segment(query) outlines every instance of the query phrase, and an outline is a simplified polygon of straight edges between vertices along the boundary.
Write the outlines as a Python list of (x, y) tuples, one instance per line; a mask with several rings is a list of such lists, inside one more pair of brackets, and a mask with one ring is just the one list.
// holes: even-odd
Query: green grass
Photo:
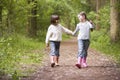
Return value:
[(44, 56), (41, 50), (45, 47), (45, 44), (42, 42), (40, 42), (37, 40), (23, 36), (19, 35), (15, 35), (13, 36), (12, 36), (8, 38), (1, 38), (0, 41), (0, 72), (4, 73), (5, 74), (13, 75), (17, 73), (18, 76), (21, 76), (27, 74), (25, 73), (30, 73), (30, 72), (35, 70), (35, 66), (33, 69), (29, 68), (27, 68), (29, 64), (29, 66), (33, 65), (37, 65), (41, 63), (43, 56)]
[(94, 31), (93, 33), (92, 31), (91, 38), (91, 47), (104, 53), (111, 56), (112, 57), (114, 57), (114, 61), (115, 59), (118, 63), (120, 59), (120, 53), (119, 55), (120, 51), (119, 49), (120, 45), (120, 42), (116, 43), (112, 43), (110, 42), (110, 38), (109, 38), (107, 33), (104, 33), (104, 31)]
[[(43, 59), (44, 54), (42, 53), (44, 52), (42, 52), (45, 47), (45, 42), (43, 42), (45, 37), (41, 37), (41, 39), (35, 39), (29, 38), (25, 36), (21, 35), (14, 35), (6, 38), (5, 37), (1, 38), (0, 39), (0, 73), (1, 73), (0, 75), (5, 74), (9, 74), (13, 79), (14, 80), (18, 80), (19, 76), (26, 76), (35, 71), (38, 66), (40, 66)], [(63, 34), (63, 40), (68, 40), (71, 36), (69, 35)], [(42, 43), (41, 41), (42, 38)]]

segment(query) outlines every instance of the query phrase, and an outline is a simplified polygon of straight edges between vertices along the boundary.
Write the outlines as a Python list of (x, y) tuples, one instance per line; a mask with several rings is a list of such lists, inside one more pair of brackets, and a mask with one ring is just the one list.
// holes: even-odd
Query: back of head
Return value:
[(59, 16), (55, 14), (53, 15), (51, 15), (51, 24), (56, 24), (57, 22), (58, 19), (59, 21)]

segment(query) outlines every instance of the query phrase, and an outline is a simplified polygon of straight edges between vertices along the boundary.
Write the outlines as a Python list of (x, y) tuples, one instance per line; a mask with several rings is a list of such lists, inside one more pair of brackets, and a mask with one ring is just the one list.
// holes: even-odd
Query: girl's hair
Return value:
[(53, 24), (58, 23), (55, 21), (60, 19), (58, 15), (54, 14), (55, 15), (51, 15), (51, 24)]
[(78, 14), (86, 17), (85, 18), (87, 21), (88, 19), (86, 13), (83, 11)]

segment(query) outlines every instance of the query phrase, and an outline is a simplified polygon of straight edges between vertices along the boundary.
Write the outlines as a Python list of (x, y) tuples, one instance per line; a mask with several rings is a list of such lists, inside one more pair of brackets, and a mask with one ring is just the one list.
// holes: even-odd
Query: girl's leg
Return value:
[(55, 62), (58, 66), (59, 58), (59, 54), (60, 42), (51, 41), (50, 44), (51, 50), (50, 54), (51, 58), (50, 56), (51, 63), (51, 67), (54, 67), (55, 66)]
[(50, 44), (51, 52), (50, 50), (50, 55), (51, 67), (54, 67), (55, 63), (55, 42), (51, 41)]
[(55, 62), (54, 57), (55, 56), (50, 56), (50, 60), (52, 64), (53, 63)]
[(78, 61), (76, 65), (74, 65), (80, 69), (81, 68), (82, 58), (80, 57), (78, 57)]
[(78, 60), (76, 66), (79, 68), (81, 68), (81, 65), (83, 53), (83, 41), (82, 40), (78, 40)]
[(76, 63), (81, 64), (82, 62), (82, 58), (80, 57), (78, 57), (78, 62)]
[(87, 58), (87, 53), (90, 43), (90, 41), (89, 40), (85, 40), (84, 45), (84, 53), (85, 53), (84, 57)]
[(59, 64), (58, 65), (59, 61), (59, 57), (57, 55), (55, 58), (55, 65), (58, 66)]
[(87, 67), (86, 59), (85, 56), (82, 60), (82, 65), (83, 67)]
[(60, 56), (59, 52), (60, 46), (60, 42), (56, 42), (56, 52), (55, 61), (55, 65), (59, 66), (58, 65), (59, 61), (59, 56)]
[(87, 61), (86, 63), (87, 56), (87, 52), (89, 47), (90, 41), (89, 40), (85, 40), (84, 43), (84, 56), (82, 60), (82, 63), (83, 67), (87, 67)]
[(83, 57), (84, 56), (83, 49), (84, 45), (83, 44), (83, 40), (78, 40), (78, 58)]
[(55, 65), (55, 56), (50, 56), (51, 66), (52, 67), (56, 66)]

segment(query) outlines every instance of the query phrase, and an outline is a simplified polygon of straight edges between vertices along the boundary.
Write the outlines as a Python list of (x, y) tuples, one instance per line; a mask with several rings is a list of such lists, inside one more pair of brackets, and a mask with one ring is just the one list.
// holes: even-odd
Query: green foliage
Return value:
[(110, 6), (108, 5), (99, 10), (99, 19), (98, 24), (102, 25), (101, 26), (101, 28), (108, 29), (109, 29), (110, 25)]
[[(100, 30), (98, 31), (94, 31), (90, 34), (92, 34), (91, 37), (91, 47), (96, 49), (108, 55), (110, 55), (114, 57), (116, 61), (117, 59), (119, 62), (120, 58), (120, 54), (119, 56), (120, 50), (119, 51), (120, 44), (119, 46), (120, 43), (119, 42), (117, 43), (111, 43), (109, 35), (110, 27), (110, 14), (109, 16), (110, 12), (110, 7), (111, 6), (107, 5), (106, 6), (100, 9), (98, 14), (97, 14), (94, 12), (90, 12), (88, 17), (90, 18), (88, 19), (94, 20), (92, 21), (96, 24), (99, 24), (100, 26)], [(94, 17), (98, 16), (99, 18), (99, 20), (95, 20), (97, 19)]]
[[(98, 14), (94, 12), (93, 11), (89, 12), (88, 17), (88, 19), (92, 20), (94, 23), (95, 24), (99, 24), (101, 29), (106, 29), (104, 30), (109, 31), (110, 27), (110, 9), (109, 5), (106, 5), (106, 6), (100, 9), (98, 13)], [(98, 19), (95, 18), (98, 17)]]
[(15, 71), (13, 75), (12, 76), (12, 80), (20, 80), (16, 71)]
[(92, 12), (89, 12), (87, 17), (89, 17), (87, 18), (91, 20), (95, 23), (96, 18), (97, 14), (93, 11), (90, 11)]
[[(17, 57), (14, 53), (11, 57), (12, 50), (13, 46), (12, 48), (12, 38), (6, 38), (8, 39), (2, 38), (0, 42), (0, 50), (1, 48), (0, 53), (0, 60), (1, 58), (0, 68), (6, 72), (8, 72), (12, 70), (12, 67), (14, 67), (15, 63)], [(15, 61), (11, 60), (14, 59)], [(8, 65), (9, 63), (9, 67)], [(11, 46), (11, 47), (10, 48), (10, 46)]]
[(42, 31), (40, 29), (37, 33), (37, 36), (38, 34), (37, 38), (39, 41), (44, 42), (45, 42), (46, 35), (47, 31), (47, 29)]
[(11, 76), (16, 79), (13, 80), (17, 80), (17, 76), (23, 75), (22, 74), (21, 70), (22, 71), (23, 71), (22, 66), (27, 64), (31, 65), (29, 64), (37, 64), (41, 62), (43, 54), (39, 51), (44, 48), (44, 44), (40, 42), (38, 42), (38, 40), (33, 39), (25, 37), (26, 36), (15, 35), (13, 36), (12, 36), (8, 38), (4, 38), (4, 37), (0, 39), (0, 62), (1, 60), (0, 67), (0, 73), (1, 71), (7, 74), (13, 75)]
[[(60, 15), (61, 19), (61, 23), (62, 23), (70, 29), (73, 29), (75, 27), (76, 23), (76, 18), (78, 13), (83, 10), (85, 11), (89, 11), (88, 8), (87, 4), (87, 0), (56, 0), (35, 0), (37, 3), (32, 2), (28, 4), (28, 1), (26, 0), (9, 0), (11, 1), (4, 0), (0, 5), (4, 6), (3, 7), (2, 14), (2, 27), (0, 29), (2, 36), (6, 35), (8, 36), (12, 33), (16, 33), (24, 34), (28, 33), (29, 26), (28, 23), (28, 18), (31, 17), (37, 16), (37, 36), (42, 37), (46, 35), (44, 35), (40, 36), (42, 32), (43, 35), (45, 30), (46, 31), (50, 23), (50, 18), (51, 14), (56, 13)], [(35, 6), (37, 6), (37, 15), (30, 15), (30, 10)], [(7, 34), (8, 32), (9, 34), (9, 35)]]
[[(88, 2), (88, 0), (34, 0), (38, 2), (36, 3), (32, 2), (29, 4), (28, 5), (28, 0), (1, 0), (0, 6), (2, 6), (2, 24), (0, 24), (0, 72), (6, 73), (12, 75), (13, 80), (19, 80), (19, 76), (21, 75), (25, 75), (24, 71), (32, 72), (34, 69), (29, 68), (27, 71), (26, 67), (27, 65), (29, 66), (33, 64), (38, 64), (41, 62), (43, 54), (39, 51), (45, 47), (44, 42), (46, 35), (47, 30), (49, 25), (50, 25), (50, 18), (51, 14), (55, 13), (60, 15), (60, 23), (61, 23), (70, 29), (74, 29), (76, 25), (78, 18), (77, 20), (77, 15), (80, 11), (84, 11), (88, 13), (88, 18), (92, 20), (95, 24), (99, 24), (101, 29), (99, 30), (101, 31), (96, 31), (92, 32), (91, 41), (91, 47), (92, 47), (101, 51), (108, 54), (113, 55), (118, 59), (116, 60), (120, 60), (119, 53), (120, 53), (119, 46), (120, 43), (117, 44), (113, 43), (111, 45), (109, 37), (110, 19), (110, 15), (109, 17), (110, 11), (110, 7), (111, 6), (107, 5), (99, 10), (98, 14), (97, 15), (94, 11), (90, 12), (91, 9), (90, 8)], [(37, 17), (37, 35), (34, 39), (26, 36), (26, 33), (28, 33), (28, 27), (29, 29), (28, 22), (28, 18), (31, 17)], [(34, 16), (30, 14), (30, 10), (35, 6), (37, 6), (37, 15), (34, 15)], [(69, 35), (63, 34), (63, 40), (69, 39), (70, 37)], [(99, 20), (96, 20), (96, 16), (99, 17)], [(17, 35), (13, 35), (16, 34), (17, 32)], [(24, 66), (24, 70), (23, 68)]]
[[(101, 48), (100, 49), (102, 48), (105, 49), (104, 47), (105, 47), (110, 45), (110, 40), (108, 36), (108, 35), (103, 32), (102, 33), (102, 29), (101, 31), (93, 31), (91, 34), (91, 42), (93, 43), (90, 45), (97, 49)], [(104, 46), (104, 45), (105, 45), (106, 46)]]
[(108, 55), (111, 55), (111, 57), (114, 57), (115, 61), (116, 59), (118, 63), (120, 59), (120, 53), (119, 55), (120, 51), (119, 49), (120, 45), (119, 46), (120, 43), (112, 43), (111, 44), (110, 39), (108, 34), (103, 34), (105, 33), (101, 30), (102, 31), (96, 31), (92, 32), (91, 37), (91, 47), (100, 51)]

